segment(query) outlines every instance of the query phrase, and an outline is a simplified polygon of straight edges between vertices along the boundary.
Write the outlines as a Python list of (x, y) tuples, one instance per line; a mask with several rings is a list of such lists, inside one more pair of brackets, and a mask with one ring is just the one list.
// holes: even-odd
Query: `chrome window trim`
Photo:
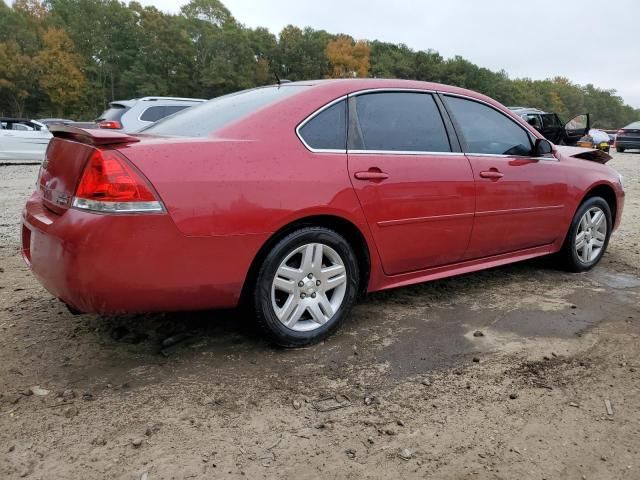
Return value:
[(384, 150), (349, 150), (348, 148), (347, 153), (352, 154), (361, 155), (365, 154), (380, 155), (413, 155), (448, 156), (463, 156), (466, 155), (462, 152), (446, 152), (424, 151), (406, 151)]
[(308, 150), (314, 153), (347, 153), (346, 142), (344, 149), (319, 149), (313, 148), (305, 141), (300, 132), (303, 127), (314, 118), (327, 109), (340, 102), (348, 98), (348, 94), (347, 94), (335, 99), (316, 110), (299, 123), (295, 130), (296, 135), (305, 147)]
[[(458, 93), (444, 92), (438, 92), (446, 97), (447, 96), (458, 97), (483, 104), (491, 108), (504, 116), (525, 131), (529, 135), (531, 143), (535, 143), (535, 139), (541, 139), (532, 132), (539, 133), (537, 130), (525, 122), (523, 118), (509, 110), (509, 112), (517, 117), (520, 121), (516, 121), (514, 118), (492, 104), (481, 99)], [(464, 152), (465, 154), (477, 156), (511, 157), (515, 157), (512, 155), (485, 154), (470, 152)], [(536, 157), (514, 156), (521, 158), (543, 158), (541, 157)], [(543, 136), (542, 139), (546, 140)]]
[(310, 121), (322, 112), (339, 102), (349, 98), (372, 93), (397, 92), (404, 92), (434, 94), (439, 94), (467, 99), (473, 101), (483, 104), (493, 109), (508, 118), (521, 128), (534, 139), (540, 138), (532, 134), (528, 127), (518, 122), (501, 110), (487, 101), (463, 94), (430, 89), (391, 87), (382, 87), (378, 88), (372, 88), (355, 91), (341, 96), (326, 104), (309, 115), (299, 123), (295, 130), (296, 135), (306, 149), (313, 153), (318, 153), (339, 154), (344, 153), (360, 155), (368, 154), (391, 155), (417, 155), (434, 156), (438, 155), (445, 156), (467, 155), (487, 157), (506, 158), (519, 158), (536, 159), (552, 161), (558, 161), (556, 157), (551, 158), (547, 157), (531, 157), (508, 155), (476, 153), (472, 152), (450, 152), (412, 151), (376, 150), (352, 150), (345, 147), (345, 149), (316, 149), (309, 146), (302, 136), (300, 130)]
[[(424, 151), (411, 151), (389, 150), (370, 150), (348, 149), (347, 147), (347, 153), (360, 155), (365, 154), (396, 155), (416, 155), (431, 156), (444, 155), (449, 156), (460, 155), (464, 155), (464, 152), (442, 151), (444, 152)], [(430, 89), (391, 87), (382, 87), (380, 88), (375, 88), (355, 91), (347, 95), (349, 98), (374, 93), (397, 92), (420, 93), (434, 95), (438, 93), (438, 91)], [(447, 130), (446, 125), (443, 118), (443, 127)], [(435, 107), (439, 109), (437, 103)]]
[(513, 155), (496, 154), (476, 153), (465, 153), (465, 155), (477, 157), (483, 157), (506, 158), (519, 158), (529, 160), (559, 161), (555, 156), (541, 156), (537, 157), (533, 156)]

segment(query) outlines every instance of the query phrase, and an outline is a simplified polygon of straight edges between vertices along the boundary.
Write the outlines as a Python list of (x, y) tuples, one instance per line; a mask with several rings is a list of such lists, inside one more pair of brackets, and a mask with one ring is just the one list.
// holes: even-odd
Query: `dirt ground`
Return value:
[[(552, 260), (539, 260), (369, 296), (357, 306), (345, 327), (324, 343), (302, 350), (276, 350), (261, 339), (235, 311), (115, 317), (73, 316), (34, 281), (18, 252), (20, 210), (34, 183), (38, 167), (0, 165), (0, 478), (66, 479), (273, 478), (640, 479), (640, 153), (615, 154), (611, 165), (625, 175), (627, 195), (624, 217), (601, 264), (591, 273), (572, 275), (558, 270)], [(182, 341), (163, 349), (169, 336)]]

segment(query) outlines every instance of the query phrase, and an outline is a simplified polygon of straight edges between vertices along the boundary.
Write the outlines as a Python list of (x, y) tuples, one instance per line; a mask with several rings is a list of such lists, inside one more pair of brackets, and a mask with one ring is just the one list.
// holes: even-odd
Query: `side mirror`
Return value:
[(552, 144), (548, 140), (544, 139), (536, 139), (534, 145), (532, 153), (533, 156), (536, 157), (544, 156), (552, 153), (553, 149)]

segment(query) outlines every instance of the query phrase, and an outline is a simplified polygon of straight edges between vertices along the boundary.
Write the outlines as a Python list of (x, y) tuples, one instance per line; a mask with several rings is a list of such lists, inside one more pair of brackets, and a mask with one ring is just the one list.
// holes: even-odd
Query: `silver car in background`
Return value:
[(207, 100), (199, 99), (171, 97), (146, 97), (137, 99), (113, 101), (109, 103), (109, 108), (102, 113), (96, 120), (97, 126), (101, 128), (120, 130), (131, 133), (139, 131), (144, 128), (163, 118), (195, 105), (202, 103)]
[(39, 162), (43, 160), (46, 148), (52, 136), (46, 126), (38, 121), (21, 118), (13, 118), (5, 117), (0, 119), (0, 163), (13, 162), (22, 162), (26, 161), (33, 162)]

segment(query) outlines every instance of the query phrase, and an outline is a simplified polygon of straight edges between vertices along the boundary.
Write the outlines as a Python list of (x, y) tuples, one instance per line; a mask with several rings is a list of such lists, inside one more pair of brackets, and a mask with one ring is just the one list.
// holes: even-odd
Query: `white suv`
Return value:
[(152, 124), (159, 120), (182, 110), (206, 101), (201, 99), (166, 97), (144, 97), (138, 99), (115, 101), (109, 103), (109, 108), (102, 113), (96, 120), (96, 122), (100, 128), (123, 130), (127, 132), (135, 132), (139, 131), (143, 128)]

